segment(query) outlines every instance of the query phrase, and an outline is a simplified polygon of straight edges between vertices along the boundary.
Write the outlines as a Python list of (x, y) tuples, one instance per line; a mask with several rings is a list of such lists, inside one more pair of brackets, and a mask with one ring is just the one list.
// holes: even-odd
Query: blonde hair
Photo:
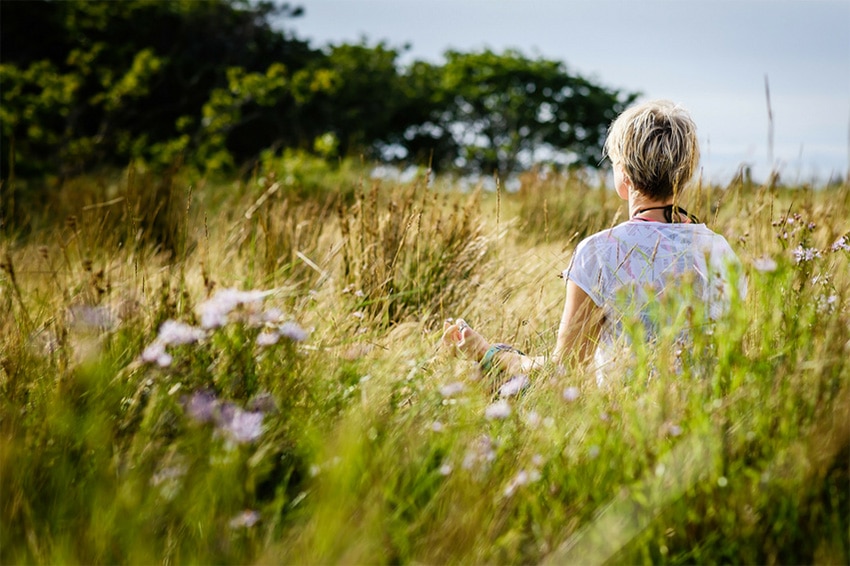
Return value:
[(621, 165), (636, 189), (645, 194), (659, 198), (668, 198), (675, 195), (692, 177), (699, 161), (699, 150), (695, 124), (687, 111), (682, 107), (668, 100), (653, 100), (629, 108), (617, 117), (610, 127), (603, 151), (615, 163)]

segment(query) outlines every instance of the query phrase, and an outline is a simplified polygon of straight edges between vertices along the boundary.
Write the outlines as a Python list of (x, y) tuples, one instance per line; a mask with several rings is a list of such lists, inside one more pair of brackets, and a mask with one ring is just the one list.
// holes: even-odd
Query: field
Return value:
[(624, 219), (627, 209), (599, 179), (577, 175), (526, 175), (518, 192), (462, 190), (423, 171), (409, 182), (378, 180), (348, 162), (333, 167), (289, 154), (240, 181), (206, 180), (181, 170), (156, 175), (136, 166), (121, 172), (70, 179), (37, 210), (29, 202), (28, 228), (0, 241), (0, 563), (554, 563), (848, 563), (850, 550), (850, 185), (818, 189), (761, 185), (738, 179), (727, 187), (693, 186), (686, 207), (727, 238), (745, 265), (750, 293), (673, 364), (668, 332), (654, 345), (638, 344), (629, 377), (614, 376), (601, 388), (587, 370), (547, 368), (530, 375), (527, 389), (501, 397), (473, 365), (439, 349), (443, 319), (460, 315), (486, 335), (538, 354), (553, 347), (565, 286), (558, 276), (581, 238)]

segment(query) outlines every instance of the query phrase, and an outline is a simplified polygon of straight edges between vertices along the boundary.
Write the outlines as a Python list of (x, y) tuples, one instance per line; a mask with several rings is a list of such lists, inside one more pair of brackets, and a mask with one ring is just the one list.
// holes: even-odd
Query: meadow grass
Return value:
[(581, 176), (526, 177), (517, 193), (463, 192), (440, 187), (425, 173), (407, 184), (375, 180), (351, 167), (342, 172), (285, 161), (258, 171), (247, 181), (207, 181), (177, 170), (158, 176), (131, 167), (120, 175), (73, 178), (42, 215), (33, 210), (28, 230), (5, 238), (0, 246), (0, 436), (0, 563), (602, 563), (846, 563), (850, 556), (850, 187), (817, 190), (748, 184), (693, 188), (687, 207), (730, 241), (745, 265), (750, 291), (711, 332), (697, 333), (687, 351), (674, 351), (674, 330), (663, 331), (656, 345), (636, 344), (631, 365), (600, 388), (588, 370), (539, 369), (519, 394), (501, 398), (473, 364), (450, 356), (438, 347), (443, 319), (460, 315), (486, 335), (538, 354), (552, 347), (565, 293), (560, 274), (580, 238), (624, 219), (625, 207), (608, 188)]

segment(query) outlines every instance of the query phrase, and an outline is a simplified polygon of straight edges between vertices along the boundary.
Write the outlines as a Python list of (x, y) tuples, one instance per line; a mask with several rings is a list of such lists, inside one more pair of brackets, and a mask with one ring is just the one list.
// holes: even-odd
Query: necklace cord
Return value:
[(671, 204), (667, 205), (652, 207), (648, 207), (637, 210), (631, 217), (633, 219), (639, 215), (652, 210), (664, 210), (664, 218), (667, 223), (673, 223), (673, 214), (684, 215), (691, 223), (700, 223), (699, 219), (695, 216), (691, 214), (683, 208)]

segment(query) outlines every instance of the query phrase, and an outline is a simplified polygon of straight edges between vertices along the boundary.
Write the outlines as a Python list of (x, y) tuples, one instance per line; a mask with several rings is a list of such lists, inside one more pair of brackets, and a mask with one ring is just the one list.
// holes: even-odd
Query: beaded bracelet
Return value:
[(525, 355), (523, 352), (507, 344), (501, 343), (497, 343), (490, 346), (485, 353), (479, 364), (480, 368), (483, 372), (489, 372), (492, 368), (494, 357), (497, 352), (506, 351), (516, 353), (521, 355)]

